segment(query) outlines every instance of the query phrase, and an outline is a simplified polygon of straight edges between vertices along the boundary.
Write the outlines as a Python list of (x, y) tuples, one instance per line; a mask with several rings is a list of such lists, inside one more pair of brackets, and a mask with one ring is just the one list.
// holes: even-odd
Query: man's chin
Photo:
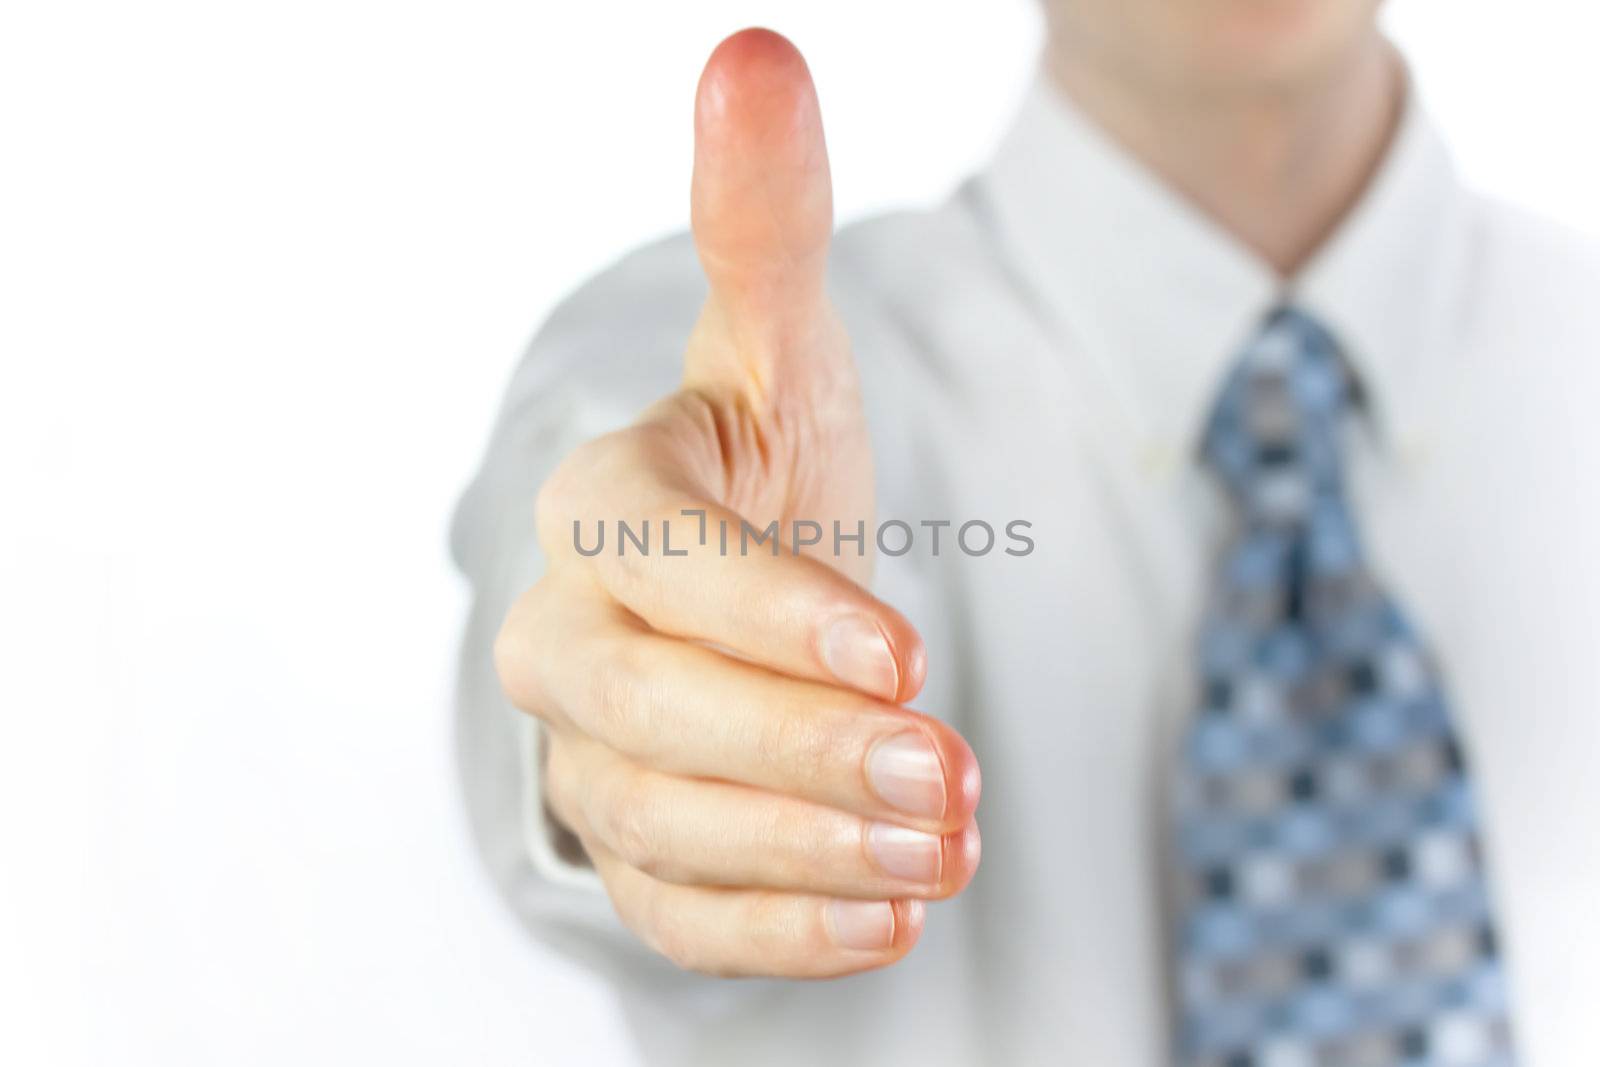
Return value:
[(1319, 84), (1334, 69), (1361, 51), (1364, 42), (1375, 38), (1377, 0), (1196, 0), (1175, 4), (1167, 0), (1053, 0), (1052, 31), (1067, 50), (1085, 59), (1097, 52), (1096, 64), (1121, 68), (1142, 83), (1189, 95), (1252, 93)]

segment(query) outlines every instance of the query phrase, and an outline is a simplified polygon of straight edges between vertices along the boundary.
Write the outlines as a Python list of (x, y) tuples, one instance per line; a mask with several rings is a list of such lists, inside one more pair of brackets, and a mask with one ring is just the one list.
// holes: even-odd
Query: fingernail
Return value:
[(859, 950), (881, 950), (891, 946), (894, 938), (894, 917), (892, 905), (887, 902), (876, 902), (834, 900), (827, 906), (828, 921), (834, 941), (842, 947)]
[(943, 767), (930, 742), (918, 731), (906, 731), (881, 741), (870, 751), (867, 762), (868, 778), (874, 790), (883, 801), (907, 814), (927, 818), (940, 818), (945, 814), (946, 800)]
[(940, 884), (942, 862), (942, 843), (940, 838), (934, 835), (885, 823), (874, 823), (869, 827), (867, 835), (868, 847), (877, 865), (889, 875), (930, 886)]
[(832, 623), (825, 633), (822, 650), (825, 663), (832, 674), (847, 686), (893, 701), (899, 689), (898, 668), (886, 637), (872, 620), (863, 616), (854, 615), (841, 618)]

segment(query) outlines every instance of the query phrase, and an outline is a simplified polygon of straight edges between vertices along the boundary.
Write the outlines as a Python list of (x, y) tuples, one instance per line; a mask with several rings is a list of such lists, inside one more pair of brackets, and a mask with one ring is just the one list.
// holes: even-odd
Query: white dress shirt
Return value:
[(496, 881), (539, 940), (612, 976), (647, 1063), (1160, 1065), (1168, 1060), (1167, 965), (1157, 859), (1163, 840), (1163, 744), (1192, 705), (1191, 649), (1211, 560), (1226, 529), (1219, 496), (1194, 460), (1197, 433), (1227, 366), (1270, 307), (1287, 298), (1322, 321), (1343, 344), (1361, 379), (1371, 412), (1352, 441), (1352, 498), (1374, 565), (1438, 655), (1482, 799), (1489, 865), (1510, 980), (1515, 1034), (1528, 1064), (1600, 1065), (1600, 553), (1600, 258), (1594, 245), (1462, 189), (1433, 126), (1414, 103), (1364, 198), (1309, 266), (1289, 284), (1133, 161), (1041, 81), (990, 165), (937, 211), (887, 215), (838, 234), (831, 277), (860, 362), (879, 473), (879, 519), (1030, 521), (1036, 549), (1025, 557), (923, 551), (879, 560), (876, 592), (906, 613), (928, 642), (929, 681), (916, 706), (957, 726), (983, 766), (983, 866), (964, 896), (931, 906), (922, 942), (904, 962), (881, 972), (830, 982), (726, 981), (683, 974), (648, 954), (620, 925), (592, 874), (563, 854), (537, 800), (535, 734), (497, 692), (489, 643), (510, 601), (541, 572), (530, 520), (536, 486), (576, 442), (619, 425), (679, 382), (682, 349), (705, 289), (687, 236), (644, 248), (581, 289), (552, 316), (517, 372), (482, 470), (456, 518), (455, 551), (477, 594), (461, 671), (460, 754), (474, 827)]

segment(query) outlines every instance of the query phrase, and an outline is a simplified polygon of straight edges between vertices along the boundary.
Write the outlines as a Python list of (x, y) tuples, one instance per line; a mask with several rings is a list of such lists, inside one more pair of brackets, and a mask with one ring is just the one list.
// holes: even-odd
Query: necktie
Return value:
[(1226, 490), (1236, 521), (1199, 635), (1200, 706), (1179, 737), (1172, 802), (1177, 1062), (1185, 1067), (1375, 1067), (1382, 1065), (1510, 1065), (1514, 1063), (1493, 921), (1486, 891), (1472, 785), (1436, 670), (1411, 624), (1369, 570), (1345, 494), (1339, 435), (1359, 392), (1330, 334), (1297, 309), (1271, 312), (1225, 381), (1203, 439), (1203, 458)]

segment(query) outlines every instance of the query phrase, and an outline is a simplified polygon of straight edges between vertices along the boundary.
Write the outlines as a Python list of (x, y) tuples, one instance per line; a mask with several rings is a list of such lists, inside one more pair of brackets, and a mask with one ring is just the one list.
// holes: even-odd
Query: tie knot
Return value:
[(1339, 438), (1342, 417), (1355, 400), (1356, 386), (1333, 338), (1316, 320), (1292, 307), (1281, 307), (1271, 312), (1231, 369), (1213, 409), (1204, 437), (1202, 455), (1249, 518), (1276, 525), (1304, 520), (1318, 505), (1336, 502), (1342, 489)]

